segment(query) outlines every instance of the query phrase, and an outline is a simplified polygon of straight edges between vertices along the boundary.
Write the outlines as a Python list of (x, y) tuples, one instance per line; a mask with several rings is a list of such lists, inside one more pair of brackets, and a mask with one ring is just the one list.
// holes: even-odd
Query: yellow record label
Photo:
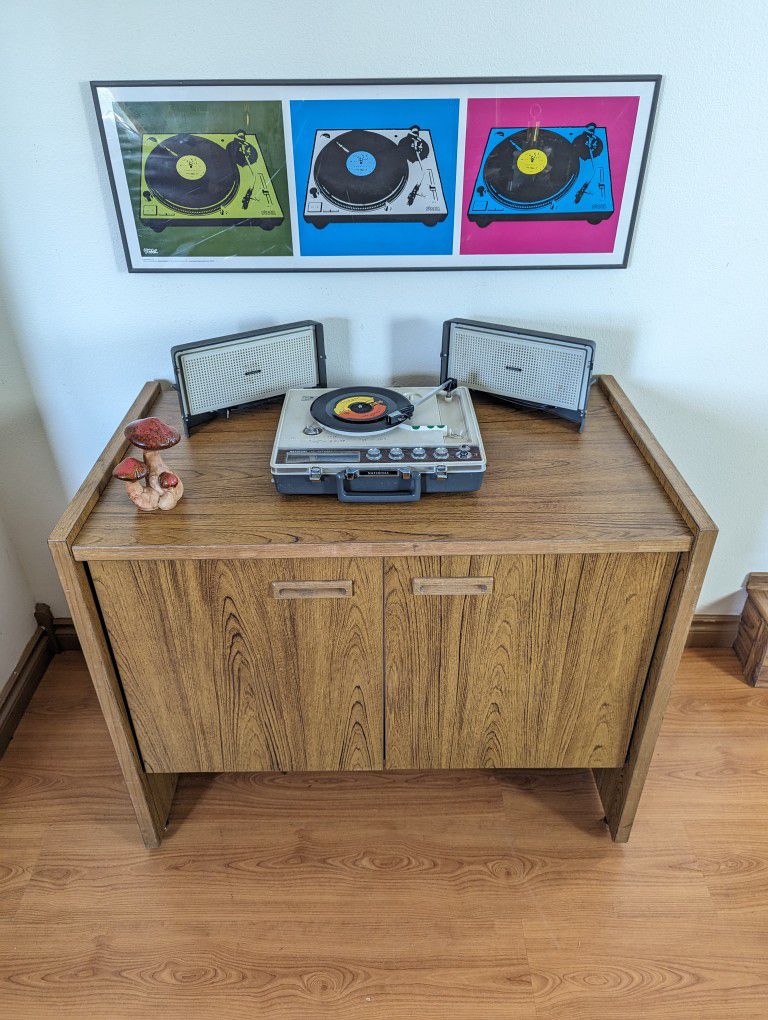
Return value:
[(517, 167), (523, 174), (530, 175), (534, 175), (539, 173), (545, 169), (547, 165), (547, 156), (542, 150), (535, 148), (530, 148), (520, 153), (517, 159)]
[(202, 159), (194, 155), (184, 155), (177, 160), (176, 169), (179, 175), (187, 180), (198, 180), (204, 176), (206, 172), (206, 164)]

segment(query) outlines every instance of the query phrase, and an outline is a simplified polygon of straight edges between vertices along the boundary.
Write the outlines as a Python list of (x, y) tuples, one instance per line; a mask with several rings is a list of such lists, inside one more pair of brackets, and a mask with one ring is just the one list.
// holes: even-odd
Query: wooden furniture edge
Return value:
[(662, 537), (657, 539), (637, 540), (616, 539), (600, 541), (535, 539), (507, 541), (409, 541), (382, 543), (366, 542), (351, 542), (316, 544), (269, 544), (242, 546), (197, 545), (193, 546), (72, 546), (74, 559), (81, 562), (98, 560), (255, 559), (307, 559), (350, 556), (369, 558), (411, 557), (442, 555), (470, 556), (478, 555), (555, 554), (583, 554), (587, 543), (590, 552), (599, 553), (686, 552), (692, 547), (690, 538)]
[(716, 525), (643, 419), (615, 378), (610, 375), (597, 376), (600, 385), (616, 413), (670, 499), (692, 532), (717, 531)]
[(748, 592), (760, 591), (768, 593), (768, 572), (753, 572), (747, 577), (746, 588)]
[(176, 774), (149, 774), (145, 772), (120, 683), (99, 614), (86, 566), (74, 559), (71, 546), (110, 477), (114, 467), (129, 444), (123, 435), (123, 427), (134, 418), (144, 416), (154, 403), (161, 389), (160, 382), (150, 382), (144, 386), (59, 520), (49, 537), (49, 545), (56, 569), (71, 611), (76, 631), (126, 783), (145, 846), (156, 847), (160, 844), (178, 778)]
[(690, 550), (680, 555), (635, 721), (625, 764), (620, 769), (597, 769), (594, 774), (612, 837), (616, 842), (625, 842), (629, 837), (667, 704), (694, 616), (694, 612), (717, 535), (717, 527), (613, 376), (600, 376), (599, 381), (612, 406), (664, 489), (692, 532), (693, 540)]
[(740, 662), (745, 680), (751, 687), (768, 687), (768, 573), (750, 573), (746, 582), (747, 598), (738, 622), (737, 632), (733, 644), (733, 648)]

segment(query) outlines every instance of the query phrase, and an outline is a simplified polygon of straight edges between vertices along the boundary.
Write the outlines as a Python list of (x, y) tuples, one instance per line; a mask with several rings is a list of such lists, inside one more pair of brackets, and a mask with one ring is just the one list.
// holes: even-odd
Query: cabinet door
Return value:
[(382, 566), (377, 559), (93, 562), (89, 565), (146, 769), (150, 772), (376, 769), (382, 767)]
[(635, 715), (677, 560), (677, 554), (544, 555), (390, 559), (385, 564), (386, 676), (386, 764), (388, 768), (615, 767), (624, 761)]

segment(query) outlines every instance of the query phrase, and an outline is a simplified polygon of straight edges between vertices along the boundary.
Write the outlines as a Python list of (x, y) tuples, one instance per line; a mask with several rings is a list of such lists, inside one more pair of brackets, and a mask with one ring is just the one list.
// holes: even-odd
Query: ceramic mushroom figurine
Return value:
[(179, 478), (173, 473), (167, 470), (160, 473), (158, 480), (163, 492), (159, 499), (158, 508), (165, 510), (173, 508), (180, 499), (183, 494), (183, 484)]
[(160, 497), (154, 489), (146, 486), (143, 481), (148, 475), (148, 470), (146, 464), (133, 457), (127, 457), (113, 471), (113, 476), (126, 482), (126, 493), (132, 501), (140, 510), (151, 511), (158, 508)]
[[(158, 507), (163, 510), (170, 510), (178, 503), (183, 493), (183, 486), (178, 476), (171, 472), (163, 460), (160, 452), (177, 444), (180, 440), (180, 433), (157, 417), (150, 417), (136, 420), (128, 424), (124, 430), (125, 437), (135, 446), (143, 450), (144, 465), (146, 469), (146, 482), (145, 491), (151, 490), (157, 497), (155, 505), (146, 509), (154, 509)], [(136, 505), (140, 505), (132, 495), (131, 497)], [(144, 501), (149, 502), (149, 496)]]

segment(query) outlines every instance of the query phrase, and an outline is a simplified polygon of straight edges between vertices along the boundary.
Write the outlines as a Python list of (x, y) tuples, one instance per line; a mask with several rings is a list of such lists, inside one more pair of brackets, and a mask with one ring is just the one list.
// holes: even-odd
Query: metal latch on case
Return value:
[(316, 465), (311, 465), (308, 470), (308, 474), (310, 481), (319, 482), (322, 480), (322, 470), (320, 466)]

